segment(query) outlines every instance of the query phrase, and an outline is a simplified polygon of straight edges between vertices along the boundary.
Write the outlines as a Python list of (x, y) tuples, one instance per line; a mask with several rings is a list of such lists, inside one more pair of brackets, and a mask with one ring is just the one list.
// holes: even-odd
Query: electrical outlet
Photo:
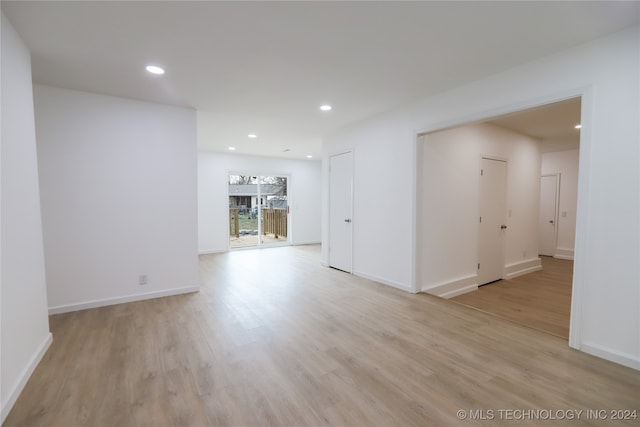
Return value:
[(139, 285), (147, 285), (148, 283), (148, 276), (146, 275), (140, 275), (139, 278)]

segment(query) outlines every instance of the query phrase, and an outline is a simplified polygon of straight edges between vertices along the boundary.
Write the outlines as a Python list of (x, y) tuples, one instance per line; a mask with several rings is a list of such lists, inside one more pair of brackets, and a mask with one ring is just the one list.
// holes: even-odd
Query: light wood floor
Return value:
[[(569, 349), (565, 340), (430, 295), (413, 295), (320, 266), (318, 246), (308, 246), (232, 252), (201, 257), (202, 292), (70, 313), (50, 317), (54, 341), (3, 426), (28, 426), (388, 426), (523, 425), (502, 411), (555, 411), (601, 409), (640, 409), (640, 372)], [(639, 425), (637, 420), (617, 422), (587, 420), (585, 415), (569, 422), (538, 421), (524, 425)], [(492, 421), (459, 420), (458, 410), (493, 412)]]
[(541, 257), (543, 270), (508, 280), (503, 280), (490, 284), (482, 286), (476, 291), (451, 298), (451, 300), (514, 321), (518, 323), (568, 339), (573, 270), (573, 261), (561, 260), (548, 257)]

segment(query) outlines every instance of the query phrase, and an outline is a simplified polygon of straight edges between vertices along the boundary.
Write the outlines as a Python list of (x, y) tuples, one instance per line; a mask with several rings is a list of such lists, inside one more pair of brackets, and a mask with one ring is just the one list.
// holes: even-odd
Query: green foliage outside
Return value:
[(251, 219), (250, 215), (246, 214), (240, 214), (238, 220), (239, 218), (239, 229), (242, 230), (258, 230), (258, 219), (256, 218)]

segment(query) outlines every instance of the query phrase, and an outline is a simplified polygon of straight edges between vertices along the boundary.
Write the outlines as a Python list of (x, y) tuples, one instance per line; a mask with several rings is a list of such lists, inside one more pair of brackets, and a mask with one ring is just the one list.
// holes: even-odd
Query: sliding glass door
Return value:
[(289, 244), (289, 236), (288, 178), (284, 176), (267, 176), (236, 174), (229, 174), (228, 184), (229, 188), (229, 248), (253, 247), (267, 245)]

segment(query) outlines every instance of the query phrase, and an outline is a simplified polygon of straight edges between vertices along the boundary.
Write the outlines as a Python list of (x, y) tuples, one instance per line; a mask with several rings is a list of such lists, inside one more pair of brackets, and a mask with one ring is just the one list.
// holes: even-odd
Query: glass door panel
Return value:
[(261, 176), (259, 180), (260, 196), (261, 194), (260, 205), (261, 215), (259, 216), (260, 220), (260, 237), (261, 243), (267, 245), (281, 243), (288, 243), (288, 227), (289, 223), (288, 218), (289, 209), (288, 204), (287, 181), (287, 177), (277, 176)]
[(234, 248), (258, 246), (260, 241), (259, 229), (258, 212), (259, 208), (256, 202), (259, 199), (258, 194), (258, 177), (245, 175), (234, 174), (230, 174), (228, 182), (229, 186), (229, 244), (230, 248)]

